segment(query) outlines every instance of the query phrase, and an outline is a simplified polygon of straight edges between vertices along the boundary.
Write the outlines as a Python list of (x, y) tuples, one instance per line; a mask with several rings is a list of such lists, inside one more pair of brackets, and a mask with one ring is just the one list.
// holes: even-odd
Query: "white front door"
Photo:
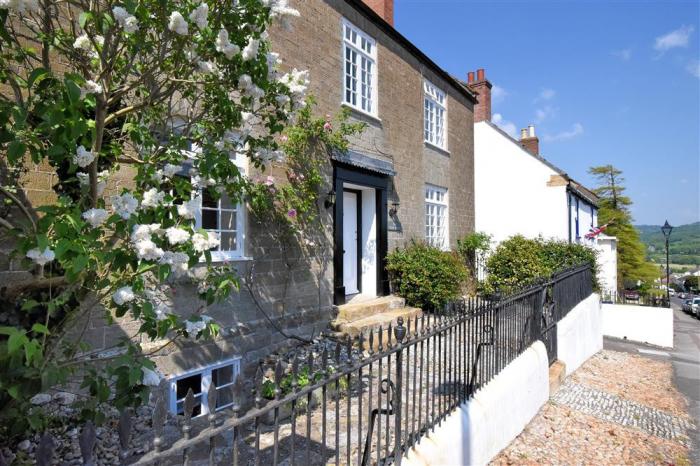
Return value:
[(359, 292), (358, 285), (358, 220), (358, 201), (356, 192), (343, 191), (343, 275), (345, 291), (346, 295), (355, 294)]

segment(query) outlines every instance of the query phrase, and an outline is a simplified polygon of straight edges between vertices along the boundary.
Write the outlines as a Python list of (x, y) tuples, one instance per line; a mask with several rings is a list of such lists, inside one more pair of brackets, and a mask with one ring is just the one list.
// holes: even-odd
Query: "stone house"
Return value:
[[(444, 249), (455, 248), (457, 239), (474, 230), (474, 93), (457, 81), (393, 28), (393, 0), (302, 0), (291, 3), (301, 14), (291, 32), (278, 27), (270, 31), (273, 50), (281, 54), (284, 69), (308, 69), (318, 114), (336, 114), (343, 106), (350, 110), (351, 119), (367, 123), (366, 131), (352, 140), (349, 152), (333, 155), (328, 167), (328, 190), (318, 198), (322, 226), (314, 238), (314, 255), (298, 245), (283, 246), (264, 224), (251, 216), (245, 205), (226, 205), (225, 201), (202, 206), (201, 226), (232, 238), (215, 256), (238, 267), (242, 288), (224, 303), (210, 307), (206, 312), (222, 326), (221, 336), (207, 343), (179, 342), (158, 350), (152, 356), (161, 372), (170, 380), (171, 410), (175, 412), (189, 387), (199, 396), (212, 384), (224, 388), (240, 371), (248, 380), (264, 357), (291, 344), (293, 337), (309, 338), (326, 329), (342, 305), (353, 298), (367, 301), (389, 295), (389, 282), (385, 268), (386, 253), (413, 240), (425, 240)], [(135, 333), (140, 323), (124, 320), (112, 326), (98, 313), (93, 314), (84, 337), (94, 349), (108, 351), (121, 339)], [(51, 199), (52, 173), (48, 169), (27, 174), (31, 189), (25, 193), (34, 206)], [(200, 305), (192, 284), (182, 282), (173, 285), (172, 308), (187, 316)], [(198, 397), (200, 415), (210, 411), (203, 396)], [(117, 185), (129, 182), (129, 172), (119, 173)], [(401, 305), (391, 300), (382, 302), (385, 308)], [(163, 342), (146, 345), (146, 349), (158, 348)], [(218, 407), (226, 407), (227, 399), (221, 399)]]

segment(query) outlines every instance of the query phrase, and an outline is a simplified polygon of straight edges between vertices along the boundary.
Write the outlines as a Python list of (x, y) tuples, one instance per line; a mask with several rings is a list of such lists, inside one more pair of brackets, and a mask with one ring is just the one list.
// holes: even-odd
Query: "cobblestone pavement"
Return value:
[(692, 426), (685, 401), (672, 384), (672, 371), (668, 362), (656, 361), (635, 355), (605, 350), (595, 355), (571, 376), (518, 437), (492, 461), (492, 465), (574, 465), (585, 464), (606, 465), (657, 464), (689, 465), (688, 432)]
[(689, 440), (686, 433), (691, 426), (687, 419), (670, 414), (593, 388), (567, 381), (551, 399), (554, 403), (567, 406), (581, 412), (592, 415), (600, 419), (613, 422), (625, 426), (638, 428), (658, 437), (670, 440), (676, 440), (687, 446)]

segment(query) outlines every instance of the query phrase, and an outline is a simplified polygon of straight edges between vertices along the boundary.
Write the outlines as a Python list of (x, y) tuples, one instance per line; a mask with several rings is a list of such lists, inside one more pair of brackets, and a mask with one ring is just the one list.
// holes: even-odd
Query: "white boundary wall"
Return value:
[(547, 401), (549, 396), (549, 366), (546, 348), (542, 342), (537, 341), (510, 364), (470, 400), (462, 405), (445, 419), (435, 432), (420, 440), (420, 444), (410, 450), (401, 463), (407, 466), (448, 465), (468, 465), (472, 466), (485, 465), (519, 434)]
[(586, 360), (599, 351), (603, 349), (603, 320), (599, 294), (594, 293), (581, 302), (564, 317), (557, 325), (557, 359), (565, 363), (567, 375), (579, 368)]
[(611, 304), (603, 304), (602, 308), (603, 320), (603, 334), (608, 336), (672, 348), (673, 344), (673, 311), (669, 308), (661, 308), (633, 305)]

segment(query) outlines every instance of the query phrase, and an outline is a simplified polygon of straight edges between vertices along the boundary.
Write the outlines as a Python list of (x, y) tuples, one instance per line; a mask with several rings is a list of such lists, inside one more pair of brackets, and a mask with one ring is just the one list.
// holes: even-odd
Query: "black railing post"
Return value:
[(398, 349), (396, 353), (396, 388), (394, 398), (395, 404), (393, 408), (395, 420), (395, 436), (394, 459), (394, 464), (400, 466), (403, 452), (402, 445), (401, 417), (402, 409), (402, 388), (403, 366), (402, 361), (403, 350), (400, 346), (406, 334), (403, 318), (399, 316), (397, 325), (394, 329), (394, 335), (396, 339)]

